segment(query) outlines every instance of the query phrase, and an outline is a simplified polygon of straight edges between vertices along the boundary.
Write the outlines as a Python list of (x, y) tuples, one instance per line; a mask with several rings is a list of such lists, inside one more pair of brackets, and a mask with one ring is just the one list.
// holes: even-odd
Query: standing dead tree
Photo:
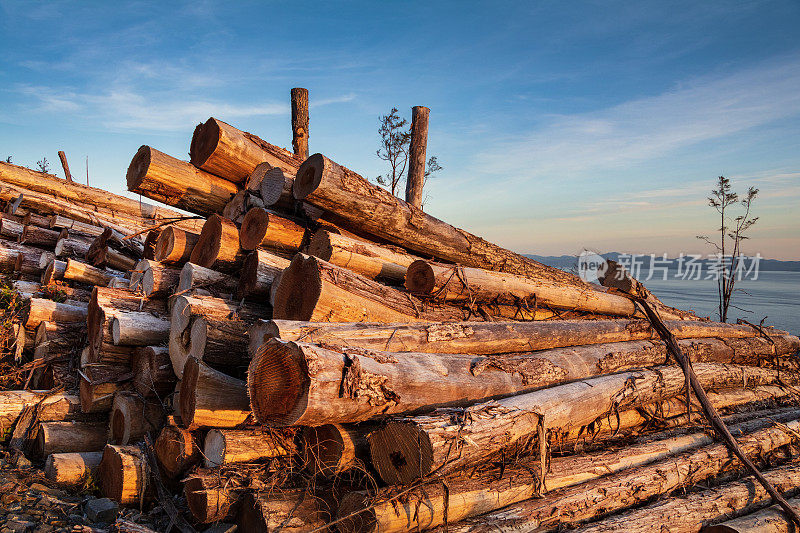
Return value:
[[(721, 322), (726, 322), (736, 281), (741, 275), (742, 261), (741, 242), (749, 238), (744, 234), (757, 222), (758, 217), (750, 217), (751, 204), (759, 192), (756, 188), (750, 187), (744, 199), (740, 200), (738, 194), (732, 190), (730, 179), (719, 175), (717, 186), (708, 198), (709, 205), (717, 210), (720, 216), (719, 242), (713, 241), (709, 236), (699, 235), (698, 238), (714, 246), (718, 253), (719, 260), (717, 281), (718, 285), (718, 310)], [(729, 215), (731, 207), (740, 202), (745, 212), (731, 220)]]

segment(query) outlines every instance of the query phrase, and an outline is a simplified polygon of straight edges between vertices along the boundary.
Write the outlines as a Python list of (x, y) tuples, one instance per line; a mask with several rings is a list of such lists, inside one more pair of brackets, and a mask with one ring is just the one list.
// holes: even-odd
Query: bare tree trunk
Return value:
[(292, 144), (295, 157), (304, 160), (308, 157), (309, 121), (309, 94), (307, 89), (303, 88), (292, 88), (291, 91), (292, 117), (291, 117), (293, 137)]
[(412, 116), (411, 137), (409, 149), (409, 159), (408, 176), (406, 182), (406, 203), (421, 209), (423, 198), (423, 189), (425, 181), (427, 140), (428, 130), (429, 108), (415, 105), (412, 109)]
[(72, 176), (69, 169), (66, 156), (64, 151), (58, 151), (58, 155), (65, 175), (65, 179), (68, 183), (73, 181)]

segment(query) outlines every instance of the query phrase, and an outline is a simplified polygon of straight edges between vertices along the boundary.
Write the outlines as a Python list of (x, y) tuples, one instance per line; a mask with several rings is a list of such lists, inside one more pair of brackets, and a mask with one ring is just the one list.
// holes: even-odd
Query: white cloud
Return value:
[(523, 136), (522, 140), (497, 144), (477, 156), (477, 166), (495, 174), (514, 175), (523, 180), (543, 176), (553, 179), (578, 176), (590, 170), (623, 168), (635, 163), (663, 156), (676, 149), (752, 128), (800, 113), (800, 56), (794, 56), (722, 77), (707, 77), (684, 83), (665, 93), (624, 103), (610, 108), (588, 113), (553, 117), (548, 124)]

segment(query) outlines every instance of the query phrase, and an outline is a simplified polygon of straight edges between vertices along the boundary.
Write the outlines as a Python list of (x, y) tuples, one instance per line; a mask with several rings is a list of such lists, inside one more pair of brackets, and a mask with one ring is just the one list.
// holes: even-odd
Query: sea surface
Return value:
[[(736, 283), (736, 291), (732, 299), (732, 305), (743, 309), (730, 308), (728, 321), (734, 323), (738, 317), (757, 324), (766, 317), (764, 324), (774, 326), (796, 335), (800, 334), (800, 272), (772, 271), (759, 271), (757, 279), (744, 279)], [(672, 278), (664, 279), (655, 279), (641, 280), (647, 288), (662, 300), (665, 304), (682, 309), (693, 309), (699, 316), (708, 316), (713, 320), (718, 320), (718, 296), (716, 280), (687, 280)]]

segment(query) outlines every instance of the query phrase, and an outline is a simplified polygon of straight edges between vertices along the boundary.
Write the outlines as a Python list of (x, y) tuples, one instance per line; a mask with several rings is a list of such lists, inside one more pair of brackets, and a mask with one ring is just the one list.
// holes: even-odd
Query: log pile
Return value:
[[(0, 162), (0, 263), (23, 305), (15, 317), (10, 355), (21, 375), (18, 390), (0, 391), (0, 429), (9, 446), (41, 463), (49, 479), (68, 488), (94, 486), (123, 505), (140, 506), (164, 497), (160, 490), (180, 491), (195, 524), (236, 520), (243, 531), (294, 530), (382, 531), (519, 529), (534, 530), (584, 525), (598, 531), (630, 529), (678, 514), (687, 531), (767, 508), (770, 502), (758, 484), (738, 479), (739, 463), (705, 431), (696, 400), (687, 398), (685, 376), (637, 302), (619, 289), (590, 284), (567, 272), (550, 268), (450, 225), (397, 198), (321, 154), (308, 155), (308, 92), (293, 91), (294, 154), (213, 117), (195, 129), (186, 162), (144, 145), (134, 155), (127, 173), (128, 190), (194, 215), (142, 203)], [(717, 323), (665, 305), (639, 284), (637, 294), (657, 310), (742, 447), (782, 492), (793, 496), (800, 486), (796, 452), (800, 434), (797, 389), (800, 385), (799, 338), (774, 328)], [(716, 488), (675, 496), (679, 489), (724, 480)], [(734, 531), (762, 519), (760, 515), (731, 522)]]

